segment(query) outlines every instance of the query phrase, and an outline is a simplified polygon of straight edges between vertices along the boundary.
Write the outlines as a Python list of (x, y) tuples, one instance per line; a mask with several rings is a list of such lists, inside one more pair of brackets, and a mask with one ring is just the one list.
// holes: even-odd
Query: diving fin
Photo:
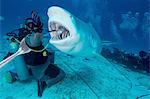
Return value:
[(4, 78), (6, 82), (11, 83), (15, 82), (18, 78), (18, 77), (17, 73), (15, 73), (11, 71), (7, 71), (4, 76)]
[(42, 81), (38, 80), (38, 96), (41, 97), (42, 97), (43, 92), (45, 89), (47, 85), (45, 81)]

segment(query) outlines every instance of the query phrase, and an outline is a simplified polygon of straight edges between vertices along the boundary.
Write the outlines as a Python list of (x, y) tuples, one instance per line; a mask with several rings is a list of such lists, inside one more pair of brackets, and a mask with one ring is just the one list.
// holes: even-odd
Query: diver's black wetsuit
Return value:
[[(33, 66), (35, 66), (43, 64), (47, 61), (48, 56), (43, 56), (44, 51), (47, 55), (48, 51), (46, 50), (41, 51), (43, 52), (34, 52), (32, 51), (28, 53), (23, 55), (24, 59), (26, 64)], [(42, 45), (39, 46), (34, 48), (32, 47), (29, 48), (36, 50), (41, 50), (45, 47)], [(29, 45), (28, 44), (28, 46), (29, 46)]]

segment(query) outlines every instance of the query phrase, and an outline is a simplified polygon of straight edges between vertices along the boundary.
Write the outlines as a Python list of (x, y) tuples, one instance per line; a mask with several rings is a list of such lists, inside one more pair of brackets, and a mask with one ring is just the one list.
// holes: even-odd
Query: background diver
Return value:
[(110, 49), (108, 48), (102, 48), (101, 55), (105, 57), (105, 58), (110, 60), (115, 61), (118, 63), (124, 64), (125, 65), (129, 68), (133, 70), (137, 70), (144, 71), (148, 73), (150, 73), (150, 54), (149, 52), (141, 51), (140, 51), (138, 55), (136, 55), (133, 53), (128, 53), (125, 51), (123, 51), (117, 48)]
[[(16, 50), (18, 50), (18, 46), (20, 41), (24, 38), (25, 38), (26, 43), (28, 46), (29, 47), (34, 50), (43, 50), (40, 52), (32, 51), (26, 54), (19, 56), (16, 57), (13, 61), (14, 64), (15, 62), (14, 69), (7, 71), (5, 75), (6, 80), (10, 83), (11, 83), (17, 80), (21, 81), (25, 81), (27, 80), (32, 76), (37, 80), (38, 92), (38, 96), (40, 96), (41, 97), (43, 92), (46, 87), (49, 87), (63, 79), (65, 77), (65, 73), (58, 67), (54, 64), (54, 53), (55, 52), (51, 51), (50, 52), (45, 49), (42, 43), (42, 39), (43, 33), (42, 35), (43, 29), (43, 24), (41, 21), (41, 20), (36, 11), (32, 11), (31, 13), (31, 17), (26, 19), (25, 22), (25, 26), (22, 28), (16, 29), (16, 30), (9, 33), (7, 33), (8, 38), (7, 39), (9, 42), (10, 46), (10, 50), (6, 56), (5, 55), (4, 59), (8, 57), (12, 54), (15, 53)], [(15, 48), (14, 46), (15, 44)]]

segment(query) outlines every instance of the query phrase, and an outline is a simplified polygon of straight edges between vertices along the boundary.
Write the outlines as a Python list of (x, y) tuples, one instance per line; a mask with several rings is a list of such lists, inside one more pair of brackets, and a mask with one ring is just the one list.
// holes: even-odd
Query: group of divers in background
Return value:
[[(51, 86), (55, 84), (61, 80), (65, 77), (65, 72), (61, 69), (55, 64), (54, 65), (55, 59), (54, 61), (55, 52), (51, 50), (51, 51), (44, 49), (44, 46), (42, 42), (43, 28), (43, 24), (37, 12), (36, 11), (32, 11), (31, 13), (31, 17), (30, 17), (26, 19), (23, 27), (15, 30), (6, 34), (8, 40), (10, 45), (17, 44), (23, 40), (21, 39), (27, 38), (26, 41), (27, 46), (35, 50), (43, 50), (39, 52), (33, 51), (32, 51), (26, 54), (22, 55), (17, 58), (14, 59), (15, 63), (17, 64), (14, 65), (15, 69), (16, 70), (10, 70), (6, 72), (6, 76), (5, 76), (8, 82), (11, 83), (18, 80), (20, 81), (24, 81), (27, 80), (32, 76), (37, 80), (38, 92), (38, 96), (41, 97), (43, 92), (45, 88)], [(130, 68), (133, 69), (143, 70), (149, 73), (150, 73), (150, 65), (149, 63), (150, 53), (144, 51), (140, 51), (138, 56), (133, 55), (135, 54), (130, 54), (115, 48), (112, 50), (107, 48), (103, 48), (101, 52), (102, 56), (104, 56), (106, 58), (114, 60), (119, 63), (126, 65)], [(10, 50), (4, 58), (5, 59), (7, 58), (15, 52), (11, 51)], [(24, 60), (24, 64), (23, 65), (23, 61), (20, 60), (22, 59)], [(23, 58), (18, 58), (21, 57)], [(17, 62), (18, 60), (18, 63), (16, 63)], [(16, 32), (17, 30), (17, 34)]]
[(150, 52), (142, 51), (143, 50), (139, 51), (138, 55), (137, 55), (133, 53), (128, 53), (125, 51), (123, 51), (118, 48), (108, 48), (104, 47), (106, 48), (102, 48), (101, 55), (105, 57), (106, 59), (117, 62), (118, 64), (122, 64), (134, 71), (138, 71), (140, 72), (145, 71), (146, 73), (150, 73)]

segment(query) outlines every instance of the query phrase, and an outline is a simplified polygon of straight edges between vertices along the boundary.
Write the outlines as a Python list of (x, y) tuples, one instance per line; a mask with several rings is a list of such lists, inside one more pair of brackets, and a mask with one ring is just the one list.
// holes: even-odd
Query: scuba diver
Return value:
[(19, 42), (24, 38), (25, 38), (26, 45), (31, 49), (32, 49), (32, 51), (23, 55), (18, 56), (12, 61), (15, 63), (14, 67), (16, 68), (12, 70), (9, 70), (6, 74), (6, 78), (8, 78), (8, 80), (7, 81), (11, 83), (17, 80), (23, 81), (27, 80), (32, 76), (37, 80), (38, 94), (39, 97), (41, 97), (43, 92), (46, 87), (49, 87), (55, 84), (61, 80), (65, 77), (65, 72), (54, 64), (54, 53), (55, 52), (46, 50), (42, 42), (43, 33), (42, 35), (43, 29), (43, 24), (41, 21), (41, 20), (36, 11), (32, 11), (31, 16), (31, 18), (27, 18), (25, 21), (25, 25), (23, 28), (17, 29), (18, 34), (14, 33), (16, 30), (10, 33), (7, 33), (8, 39), (10, 42), (16, 44), (16, 46), (17, 46), (15, 51), (11, 52), (8, 53), (5, 58), (9, 57), (12, 54), (18, 49)]

